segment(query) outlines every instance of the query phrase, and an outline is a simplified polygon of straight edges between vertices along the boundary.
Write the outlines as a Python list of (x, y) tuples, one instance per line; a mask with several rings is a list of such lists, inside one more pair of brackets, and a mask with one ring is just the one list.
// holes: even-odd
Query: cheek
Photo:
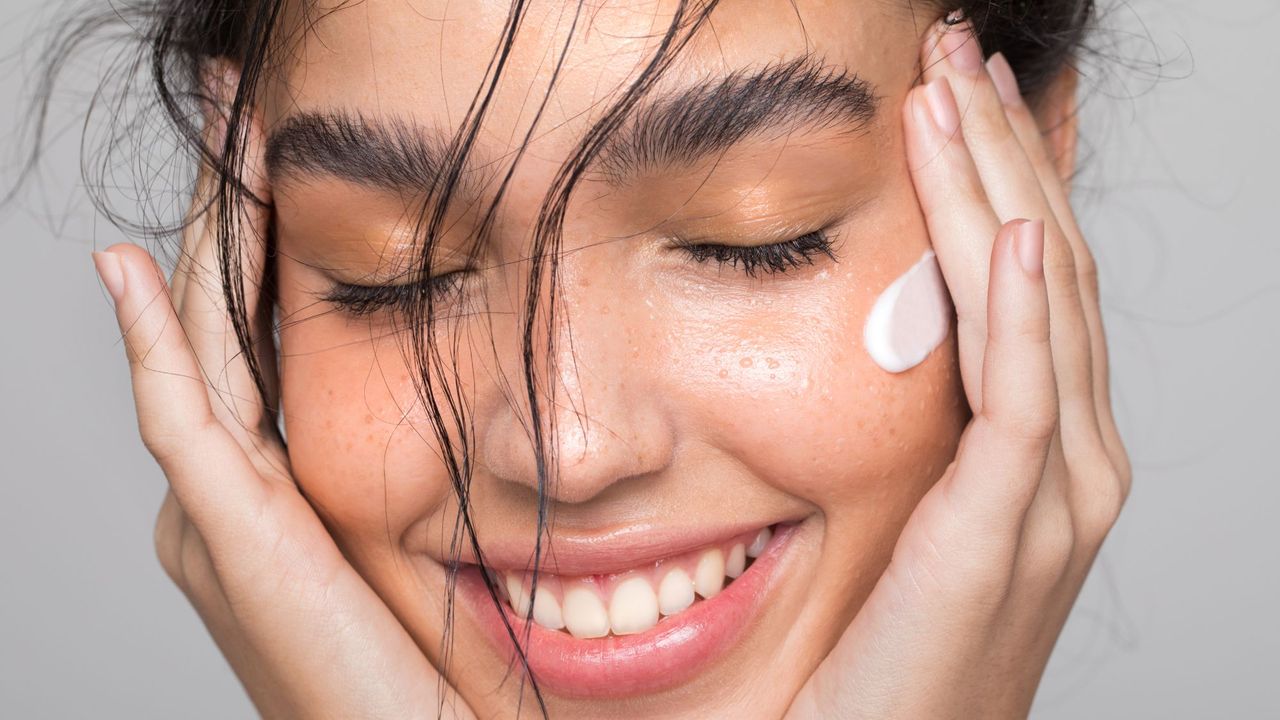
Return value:
[(776, 293), (763, 286), (751, 300), (732, 302), (691, 299), (669, 311), (705, 319), (670, 337), (668, 367), (680, 369), (670, 393), (679, 388), (689, 427), (748, 467), (756, 477), (819, 508), (830, 521), (844, 515), (873, 513), (886, 528), (900, 521), (951, 461), (967, 416), (959, 378), (954, 332), (921, 364), (904, 373), (890, 374), (874, 363), (863, 344), (864, 320), (879, 294), (929, 247), (923, 222), (911, 207), (896, 207), (877, 214), (897, 219), (846, 240), (837, 265)]
[(359, 555), (370, 550), (387, 548), (388, 537), (397, 538), (409, 525), (446, 501), (450, 486), (438, 452), (438, 442), (416, 399), (414, 387), (402, 352), (393, 340), (370, 342), (371, 329), (328, 315), (290, 324), (281, 334), (282, 367), (281, 382), (289, 455), (296, 481), (347, 551)]

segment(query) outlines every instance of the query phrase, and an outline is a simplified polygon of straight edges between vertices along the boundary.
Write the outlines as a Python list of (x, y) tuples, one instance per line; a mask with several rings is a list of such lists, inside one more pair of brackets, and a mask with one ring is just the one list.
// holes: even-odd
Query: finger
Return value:
[(975, 415), (945, 492), (983, 526), (1017, 530), (1040, 486), (1051, 441), (1058, 427), (1058, 400), (1050, 341), (1050, 313), (1043, 270), (1044, 224), (1038, 221), (1013, 221), (1003, 227), (993, 247), (990, 265), (990, 288), (987, 343), (983, 366), (982, 410)]
[(238, 444), (213, 414), (204, 379), (172, 306), (163, 273), (143, 248), (120, 242), (94, 255), (95, 266), (112, 296), (129, 363), (139, 428), (144, 443), (163, 469), (171, 489), (187, 515), (208, 538), (210, 531), (254, 517), (267, 488)]
[[(1041, 211), (1052, 214), (1052, 210), (1041, 189), (1039, 180), (1009, 121), (994, 84), (985, 66), (981, 48), (968, 22), (955, 26), (940, 25), (936, 41), (924, 44), (922, 51), (923, 77), (926, 82), (939, 78), (947, 78), (957, 99), (963, 134), (993, 209), (1003, 223), (1018, 217), (1020, 212)], [(1061, 250), (1046, 244), (1046, 264), (1054, 259), (1052, 254)], [(1045, 217), (1046, 227), (1056, 228), (1056, 217)]]
[(197, 161), (197, 175), (193, 190), (192, 202), (184, 222), (179, 254), (170, 283), (171, 293), (176, 310), (181, 314), (187, 281), (192, 269), (197, 243), (205, 234), (215, 198), (217, 175), (216, 169), (223, 159), (227, 116), (225, 109), (229, 104), (218, 101), (234, 90), (231, 78), (234, 69), (229, 63), (219, 60), (208, 60), (201, 65), (200, 74), (202, 93), (200, 104), (204, 123), (201, 129), (201, 152)]
[[(276, 399), (275, 360), (270, 308), (261, 292), (266, 261), (269, 187), (265, 181), (260, 124), (247, 112), (236, 144), (242, 147), (243, 171), (239, 174), (249, 192), (245, 194), (228, 185), (222, 199), (231, 201), (224, 221), (221, 202), (211, 204), (197, 193), (192, 208), (207, 207), (200, 222), (191, 223), (183, 237), (184, 257), (189, 258), (178, 318), (188, 330), (197, 361), (209, 377), (215, 414), (247, 450), (261, 446), (263, 438), (275, 440), (274, 410)], [(201, 189), (207, 193), (220, 184), (212, 170), (206, 169)], [(251, 359), (262, 374), (267, 395), (265, 403), (252, 373)], [(234, 314), (226, 301), (228, 290), (241, 301)], [(238, 331), (233, 320), (242, 316), (247, 323)], [(242, 350), (242, 339), (246, 340), (252, 356)], [(220, 229), (223, 224), (231, 231), (224, 236)], [(212, 117), (222, 117), (216, 108)], [(211, 120), (213, 126), (223, 121)]]
[[(1015, 75), (1006, 58), (997, 52), (987, 63), (987, 68), (1012, 128), (1034, 169), (1046, 198), (1072, 250), (1079, 293), (1090, 341), (1095, 412), (1107, 452), (1115, 466), (1123, 465), (1127, 462), (1112, 410), (1110, 393), (1108, 352), (1100, 309), (1097, 266), (1093, 255), (1080, 229), (1069, 199), (1069, 188), (1060, 168), (1073, 168), (1075, 163), (1075, 133), (1073, 127), (1076, 122), (1074, 105), (1065, 112), (1062, 122), (1070, 127), (1054, 129), (1069, 138), (1062, 157), (1055, 157), (1050, 151), (1039, 123), (1022, 95)], [(1074, 84), (1070, 92), (1074, 97)]]
[(993, 241), (1001, 225), (991, 207), (960, 128), (959, 111), (947, 79), (940, 78), (927, 84), (911, 89), (904, 106), (905, 139), (909, 166), (932, 244), (956, 309), (958, 341), (963, 382), (971, 407), (980, 410), (982, 394), (982, 365), (987, 333), (988, 278)]
[(1041, 608), (1053, 604), (1051, 596), (1061, 591), (1060, 580), (1067, 574), (1076, 555), (1076, 534), (1070, 499), (1070, 478), (1059, 432), (1052, 438), (1046, 460), (1045, 472), (1023, 523), (1015, 569), (1014, 587), (1019, 588), (1027, 605)]
[[(202, 157), (193, 191), (191, 206), (184, 220), (179, 253), (170, 282), (170, 295), (173, 299), (175, 310), (181, 313), (189, 277), (194, 268), (197, 242), (206, 234), (213, 208), (212, 202), (215, 192), (215, 174), (211, 165)], [(216, 130), (207, 127), (205, 132), (207, 136)]]
[(181, 587), (186, 583), (182, 569), (180, 540), (183, 526), (187, 520), (172, 491), (168, 490), (165, 495), (154, 526), (154, 544), (160, 564), (170, 578)]
[(1063, 441), (1069, 457), (1084, 457), (1092, 464), (1103, 448), (1095, 406), (1092, 350), (1079, 289), (1073, 251), (1042, 188), (1041, 181), (1010, 122), (969, 23), (947, 28), (934, 46), (926, 49), (925, 78), (946, 77), (953, 87), (961, 109), (961, 127), (991, 205), (1002, 222), (1017, 217), (1042, 217), (1045, 222), (1045, 274), (1053, 320), (1052, 343), (1063, 424)]

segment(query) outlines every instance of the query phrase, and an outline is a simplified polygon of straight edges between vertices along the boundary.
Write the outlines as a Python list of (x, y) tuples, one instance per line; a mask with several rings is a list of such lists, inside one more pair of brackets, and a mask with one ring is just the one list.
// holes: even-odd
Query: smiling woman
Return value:
[[(1128, 465), (1112, 419), (1091, 261), (1066, 199), (1074, 162), (1075, 54), (1093, 12), (1088, 0), (1034, 3), (746, 2), (280, 2), (166, 2), (146, 7), (156, 88), (179, 133), (187, 132), (202, 168), (170, 281), (141, 248), (120, 244), (94, 256), (127, 340), (142, 435), (172, 484), (156, 528), (160, 561), (189, 596), (264, 716), (514, 716), (532, 711), (555, 717), (1011, 717), (1025, 715), (1056, 637), (1129, 487)], [(868, 322), (879, 297), (909, 270), (915, 309)], [(883, 335), (924, 351), (890, 373), (864, 338)], [(203, 120), (190, 123), (183, 108), (198, 99)], [(942, 343), (926, 319), (945, 317)]]

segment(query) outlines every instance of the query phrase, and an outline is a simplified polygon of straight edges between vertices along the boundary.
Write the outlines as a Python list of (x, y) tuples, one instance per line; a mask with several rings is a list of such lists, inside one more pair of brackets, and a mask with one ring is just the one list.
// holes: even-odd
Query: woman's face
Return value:
[[(952, 339), (907, 373), (888, 374), (863, 350), (863, 324), (876, 297), (930, 247), (902, 148), (901, 103), (918, 72), (918, 48), (934, 17), (915, 16), (908, 2), (725, 1), (580, 181), (564, 215), (553, 322), (535, 323), (532, 365), (546, 449), (559, 463), (545, 490), (548, 530), (542, 537), (539, 618), (554, 627), (556, 610), (569, 630), (527, 625), (508, 611), (553, 715), (776, 716), (832, 646), (872, 588), (910, 511), (952, 458), (965, 417)], [(445, 663), (446, 571), (458, 531), (458, 503), (428, 411), (417, 395), (405, 321), (393, 308), (328, 301), (335, 284), (409, 283), (418, 204), (448, 139), (468, 116), (508, 17), (509, 2), (370, 1), (300, 14), (284, 23), (294, 34), (264, 107), (276, 215), (284, 416), (295, 477), (348, 556), (439, 668)], [(502, 583), (525, 576), (538, 537), (539, 493), (521, 346), (533, 229), (557, 171), (648, 61), (667, 29), (675, 2), (570, 3), (534, 2), (506, 61), (435, 252), (433, 273), (461, 281), (436, 299), (434, 395), (446, 420), (452, 417), (442, 386), (466, 406), (472, 480), (468, 500), (476, 538)], [(463, 541), (446, 678), (481, 716), (514, 707), (521, 687), (500, 617), (482, 588), (471, 546)], [(467, 246), (526, 135), (530, 138), (475, 258)], [(736, 580), (734, 564), (764, 527), (774, 538)], [(743, 256), (741, 249), (807, 237), (807, 243)], [(815, 231), (824, 231), (835, 259), (816, 249)], [(692, 253), (679, 242), (729, 246)]]

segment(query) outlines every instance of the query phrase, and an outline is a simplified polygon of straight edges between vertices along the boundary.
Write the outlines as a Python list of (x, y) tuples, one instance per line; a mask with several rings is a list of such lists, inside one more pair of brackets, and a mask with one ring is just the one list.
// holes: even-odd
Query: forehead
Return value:
[[(423, 127), (455, 131), (494, 71), (495, 53), (509, 31), (511, 3), (506, 0), (374, 0), (335, 2), (292, 3), (281, 27), (287, 44), (266, 93), (265, 114), (269, 127), (294, 114), (336, 109), (405, 119)], [(662, 43), (679, 3), (675, 0), (580, 2), (569, 0), (531, 1), (503, 64), (501, 78), (489, 102), (479, 142), (494, 156), (519, 146), (546, 96), (531, 149), (549, 157), (573, 144), (640, 73)], [(848, 67), (888, 99), (905, 92), (915, 74), (918, 42), (929, 22), (911, 11), (909, 0), (722, 0), (655, 87), (674, 88), (739, 70), (813, 53), (828, 65)], [(554, 89), (546, 93), (558, 69)]]

